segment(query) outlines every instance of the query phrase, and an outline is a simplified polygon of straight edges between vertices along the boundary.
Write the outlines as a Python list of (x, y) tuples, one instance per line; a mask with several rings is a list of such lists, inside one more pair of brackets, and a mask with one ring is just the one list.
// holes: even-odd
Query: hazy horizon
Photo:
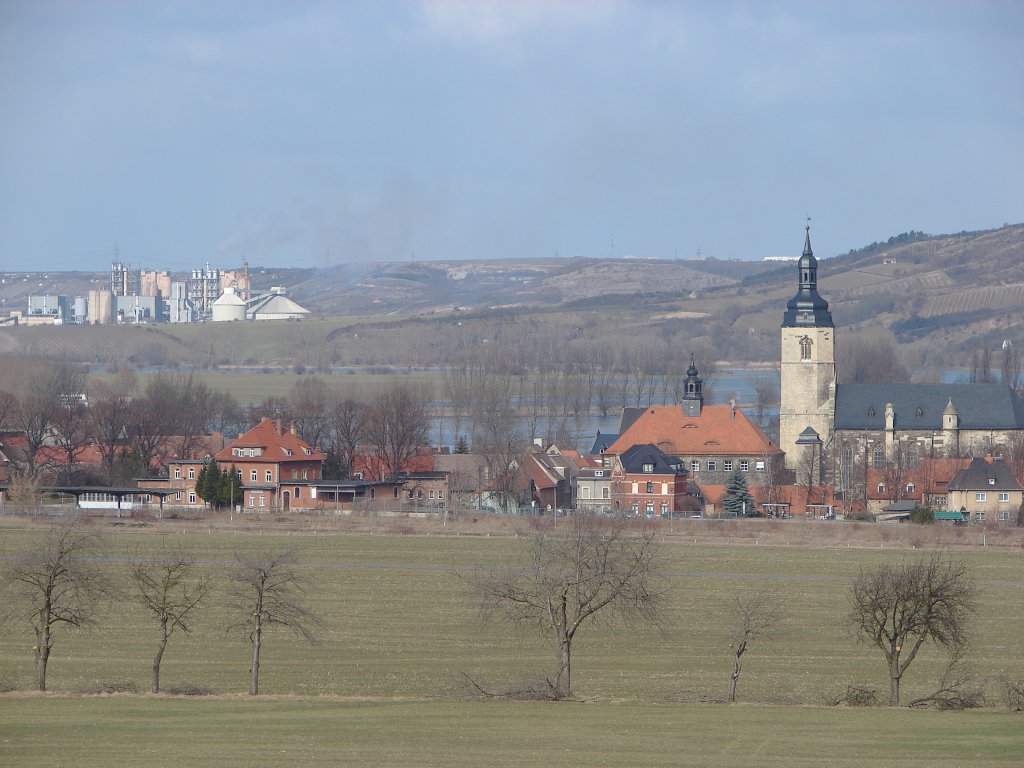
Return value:
[(989, 229), (1024, 220), (1024, 96), (1014, 81), (1024, 66), (1024, 5), (1012, 2), (650, 2), (547, 0), (412, 0), (381, 3), (167, 2), (7, 0), (0, 10), (0, 270), (104, 271), (113, 260), (178, 272), (204, 263), (304, 267), (383, 262), (570, 257), (759, 259), (798, 255), (808, 214), (816, 254), (826, 258), (913, 229), (932, 234)]

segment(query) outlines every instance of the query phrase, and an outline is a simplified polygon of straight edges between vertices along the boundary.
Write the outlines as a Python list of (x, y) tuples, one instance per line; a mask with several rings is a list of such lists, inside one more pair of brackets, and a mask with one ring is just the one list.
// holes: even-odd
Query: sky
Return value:
[(1015, 0), (664, 2), (600, 0), (453, 0), (312, 2), (269, 0), (0, 0), (0, 270), (105, 270), (114, 259), (149, 268), (182, 270), (206, 264), (319, 267), (355, 262), (554, 257), (758, 258), (800, 254), (808, 215), (816, 254), (826, 258), (912, 229), (937, 234), (1024, 222), (1024, 4)]

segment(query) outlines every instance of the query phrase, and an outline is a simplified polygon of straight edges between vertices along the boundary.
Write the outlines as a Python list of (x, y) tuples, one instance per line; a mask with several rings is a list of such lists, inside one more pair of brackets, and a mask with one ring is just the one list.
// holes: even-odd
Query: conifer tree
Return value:
[(730, 477), (727, 486), (723, 504), (726, 514), (732, 516), (753, 515), (755, 511), (754, 500), (749, 490), (746, 477), (741, 471), (734, 471)]

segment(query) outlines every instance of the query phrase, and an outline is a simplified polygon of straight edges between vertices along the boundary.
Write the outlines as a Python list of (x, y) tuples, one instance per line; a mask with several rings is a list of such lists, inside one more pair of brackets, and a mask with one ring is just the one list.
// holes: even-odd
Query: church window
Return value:
[(800, 348), (801, 360), (811, 360), (812, 340), (806, 336), (800, 340)]
[(848, 470), (852, 467), (853, 461), (853, 447), (848, 443), (844, 443), (842, 448), (841, 457), (841, 463), (844, 469)]
[(874, 469), (883, 469), (885, 466), (885, 450), (884, 445), (878, 445), (874, 447), (872, 460)]
[(905, 455), (906, 461), (906, 465), (909, 467), (917, 467), (920, 460), (919, 450), (918, 445), (914, 444), (907, 447)]

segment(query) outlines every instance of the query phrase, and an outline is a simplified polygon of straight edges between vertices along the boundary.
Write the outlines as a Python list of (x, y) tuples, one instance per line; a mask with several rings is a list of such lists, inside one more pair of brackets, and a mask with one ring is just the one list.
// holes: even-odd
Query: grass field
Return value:
[[(480, 623), (476, 600), (456, 571), (517, 560), (524, 541), (508, 537), (451, 536), (147, 533), (122, 530), (104, 535), (110, 571), (123, 572), (127, 552), (157, 552), (175, 542), (191, 547), (215, 576), (240, 552), (294, 547), (312, 584), (308, 603), (325, 618), (315, 646), (278, 631), (266, 637), (260, 687), (269, 697), (254, 701), (247, 697), (248, 648), (244, 637), (224, 635), (223, 591), (212, 599), (191, 637), (173, 637), (162, 666), (165, 687), (186, 681), (210, 687), (220, 695), (207, 698), (65, 695), (100, 683), (131, 681), (144, 692), (155, 647), (155, 626), (126, 598), (107, 606), (94, 630), (59, 636), (51, 659), (49, 685), (54, 694), (12, 693), (0, 697), (0, 764), (102, 764), (168, 764), (184, 740), (188, 764), (542, 765), (556, 760), (599, 765), (730, 765), (743, 760), (758, 765), (853, 765), (857, 759), (888, 765), (1012, 765), (1024, 754), (1024, 719), (996, 708), (965, 713), (840, 709), (820, 705), (851, 681), (886, 688), (881, 655), (850, 640), (844, 619), (849, 582), (859, 569), (901, 555), (890, 550), (745, 546), (668, 542), (662, 569), (666, 600), (664, 620), (659, 628), (596, 626), (581, 632), (574, 649), (574, 688), (582, 703), (552, 704), (465, 700), (463, 672), (495, 689), (550, 673), (552, 651), (546, 638)], [(980, 597), (972, 662), (997, 705), (999, 678), (1024, 678), (1024, 651), (1018, 637), (1024, 612), (1024, 558), (1019, 550), (962, 552), (975, 571)], [(740, 707), (675, 703), (723, 696), (730, 667), (723, 604), (736, 589), (751, 589), (766, 581), (786, 597), (786, 623), (775, 640), (751, 646), (739, 690)], [(0, 679), (29, 689), (33, 675), (30, 631), (16, 624), (0, 636)], [(932, 689), (942, 666), (939, 655), (930, 651), (914, 662), (903, 685), (906, 697)], [(0, 533), (0, 556), (15, 556), (41, 534), (4, 528)], [(51, 753), (53, 736), (68, 743)], [(98, 755), (109, 748), (113, 760), (103, 763)]]

